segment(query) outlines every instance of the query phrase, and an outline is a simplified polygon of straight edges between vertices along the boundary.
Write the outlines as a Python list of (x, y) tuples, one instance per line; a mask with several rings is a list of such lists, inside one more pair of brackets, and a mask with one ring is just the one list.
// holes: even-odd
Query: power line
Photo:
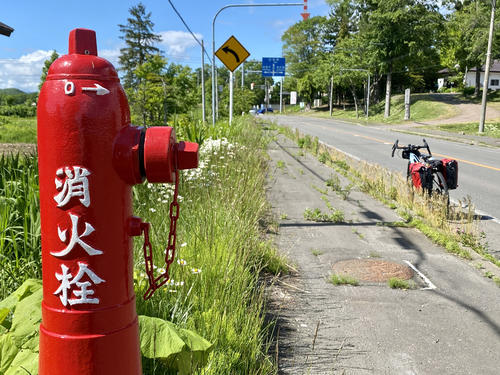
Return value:
[(173, 4), (171, 0), (168, 0), (174, 11), (180, 19), (186, 28), (199, 45), (202, 47), (203, 51), (203, 52), (207, 57), (209, 60), (211, 65), (212, 62), (209, 56), (201, 42), (198, 39), (187, 24), (184, 20), (180, 13), (177, 10)]

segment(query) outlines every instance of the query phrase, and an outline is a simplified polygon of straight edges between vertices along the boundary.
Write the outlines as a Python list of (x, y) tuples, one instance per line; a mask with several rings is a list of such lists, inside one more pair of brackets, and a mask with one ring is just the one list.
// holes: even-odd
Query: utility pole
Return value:
[(243, 90), (244, 86), (244, 76), (245, 72), (244, 67), (244, 63), (242, 63), (241, 74), (242, 74), (241, 79), (241, 87)]
[(482, 99), (481, 110), (481, 114), (479, 126), (479, 133), (483, 133), (486, 113), (487, 95), (488, 90), (489, 76), (491, 60), (492, 38), (493, 38), (494, 24), (496, 0), (492, 0), (492, 6), (490, 22), (488, 43), (487, 50), (485, 71), (483, 85)]
[(333, 77), (332, 75), (330, 82), (329, 102), (329, 109), (330, 117), (332, 116), (333, 110)]
[(206, 120), (206, 116), (205, 89), (205, 84), (204, 75), (205, 77), (204, 70), (204, 51), (205, 53), (204, 46), (204, 42), (205, 41), (201, 40), (202, 53), (201, 54), (201, 73), (202, 71), (201, 81), (202, 91), (201, 89), (202, 95), (202, 121), (204, 124)]

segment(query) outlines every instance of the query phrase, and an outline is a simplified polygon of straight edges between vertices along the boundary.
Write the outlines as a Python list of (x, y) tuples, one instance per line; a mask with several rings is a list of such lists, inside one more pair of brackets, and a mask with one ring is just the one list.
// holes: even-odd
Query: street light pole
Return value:
[(484, 133), (484, 127), (486, 112), (487, 93), (488, 91), (489, 76), (491, 60), (492, 38), (493, 38), (494, 22), (495, 14), (496, 0), (492, 0), (492, 6), (490, 22), (488, 44), (487, 48), (486, 61), (485, 72), (483, 84), (482, 100), (481, 109), (481, 114), (479, 126), (479, 133)]
[(215, 22), (217, 17), (224, 9), (236, 7), (269, 7), (292, 6), (302, 6), (305, 4), (303, 3), (278, 3), (256, 4), (233, 4), (227, 5), (219, 9), (213, 18), (212, 25), (212, 122), (215, 126), (216, 118), (216, 106), (215, 97), (214, 93), (216, 92), (215, 71)]

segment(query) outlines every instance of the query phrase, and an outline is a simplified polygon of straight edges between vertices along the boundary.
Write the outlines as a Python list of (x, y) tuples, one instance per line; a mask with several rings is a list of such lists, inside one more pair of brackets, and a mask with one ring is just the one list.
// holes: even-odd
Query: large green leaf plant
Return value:
[[(43, 291), (41, 280), (33, 279), (28, 279), (13, 293), (0, 303), (0, 374), (7, 375), (38, 374), (39, 328), (41, 321), (41, 306)], [(181, 328), (170, 322), (157, 318), (145, 316), (139, 316), (141, 354), (145, 357), (158, 359), (169, 369), (175, 371), (180, 375), (184, 375), (192, 373), (194, 369), (204, 365), (212, 348), (212, 344), (194, 332)]]

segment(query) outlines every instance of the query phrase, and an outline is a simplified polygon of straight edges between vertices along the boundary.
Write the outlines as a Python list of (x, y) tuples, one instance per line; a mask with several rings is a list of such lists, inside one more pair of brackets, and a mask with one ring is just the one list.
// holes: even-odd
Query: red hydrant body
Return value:
[(68, 55), (64, 55), (53, 63), (40, 93), (38, 105), (38, 140), (43, 279), (42, 323), (40, 329), (40, 352), (39, 371), (40, 375), (129, 374), (142, 374), (133, 278), (132, 235), (138, 235), (138, 219), (132, 216), (132, 200), (131, 187), (147, 178), (152, 182), (174, 182), (176, 169), (197, 168), (197, 145), (187, 142), (175, 143), (175, 134), (172, 128), (164, 127), (145, 129), (130, 125), (130, 114), (127, 100), (114, 67), (107, 61), (97, 56), (95, 31), (75, 28), (70, 34)]

